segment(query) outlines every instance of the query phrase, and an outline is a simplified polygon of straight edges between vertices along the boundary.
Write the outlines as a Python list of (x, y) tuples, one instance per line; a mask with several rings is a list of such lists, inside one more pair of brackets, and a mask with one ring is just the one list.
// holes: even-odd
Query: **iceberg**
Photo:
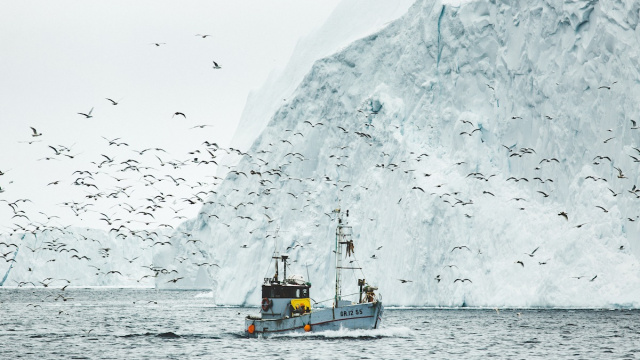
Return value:
[[(640, 130), (636, 100), (640, 94), (638, 17), (640, 4), (626, 0), (614, 4), (592, 1), (560, 0), (507, 3), (501, 2), (418, 0), (399, 18), (370, 34), (364, 25), (353, 33), (365, 35), (335, 50), (336, 41), (312, 54), (295, 54), (280, 80), (275, 79), (250, 99), (233, 144), (247, 153), (228, 171), (197, 217), (184, 222), (173, 232), (170, 246), (116, 239), (113, 235), (99, 235), (100, 245), (78, 240), (88, 247), (117, 249), (120, 269), (132, 268), (124, 257), (140, 256), (140, 261), (168, 273), (143, 279), (141, 284), (165, 288), (211, 288), (213, 302), (222, 305), (254, 305), (260, 302), (259, 284), (271, 268), (267, 255), (276, 247), (289, 253), (291, 270), (309, 274), (317, 301), (332, 298), (332, 208), (349, 209), (349, 222), (354, 227), (357, 263), (367, 270), (366, 279), (378, 287), (386, 304), (399, 306), (546, 307), (638, 308), (640, 296), (639, 191)], [(42, 263), (45, 258), (29, 259), (29, 250), (21, 248), (7, 283), (44, 278), (54, 272), (76, 274), (78, 281), (97, 286), (136, 285), (142, 276), (156, 272), (139, 266), (127, 276), (77, 274), (77, 268), (57, 260), (36, 276), (26, 269), (31, 261)], [(376, 18), (363, 2), (346, 3), (362, 5), (364, 13)]]

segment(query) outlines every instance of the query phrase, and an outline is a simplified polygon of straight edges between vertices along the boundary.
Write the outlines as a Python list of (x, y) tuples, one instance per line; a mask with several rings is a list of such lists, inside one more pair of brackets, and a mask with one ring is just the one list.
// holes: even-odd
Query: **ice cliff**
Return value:
[[(638, 220), (640, 200), (633, 188), (638, 179), (638, 129), (633, 129), (638, 95), (638, 4), (633, 2), (545, 1), (531, 3), (467, 2), (455, 5), (438, 1), (418, 1), (406, 15), (377, 33), (357, 41), (336, 54), (317, 61), (291, 97), (280, 106), (244, 158), (227, 178), (200, 217), (184, 225), (212, 241), (206, 245), (221, 268), (215, 272), (215, 298), (219, 303), (258, 303), (258, 286), (274, 246), (268, 231), (279, 225), (282, 248), (291, 247), (292, 267), (310, 273), (317, 299), (331, 298), (332, 239), (334, 230), (326, 213), (338, 205), (349, 210), (356, 235), (356, 253), (369, 281), (378, 284), (388, 305), (492, 306), (638, 306)], [(221, 220), (209, 221), (206, 214), (216, 214)], [(403, 284), (397, 279), (408, 279), (414, 282)]]
[[(640, 135), (637, 102), (640, 92), (638, 24), (640, 4), (633, 2), (562, 1), (506, 2), (418, 0), (402, 17), (375, 33), (353, 42), (337, 53), (317, 60), (290, 96), (246, 111), (271, 113), (268, 123), (254, 140), (255, 128), (241, 127), (236, 138), (252, 146), (239, 149), (247, 154), (231, 169), (196, 218), (182, 224), (173, 234), (172, 247), (157, 247), (144, 261), (178, 272), (155, 280), (156, 287), (211, 287), (216, 304), (259, 304), (261, 278), (274, 275), (270, 264), (276, 228), (279, 250), (290, 253), (290, 273), (310, 274), (313, 298), (318, 301), (332, 298), (334, 224), (329, 215), (334, 208), (348, 209), (355, 236), (355, 255), (369, 282), (379, 287), (386, 305), (429, 306), (638, 307), (640, 297), (639, 236), (640, 192), (635, 191), (639, 179)], [(356, 275), (347, 274), (345, 293), (355, 292)], [(24, 269), (14, 272), (15, 280), (27, 274)], [(169, 282), (173, 277), (185, 277), (177, 284)]]

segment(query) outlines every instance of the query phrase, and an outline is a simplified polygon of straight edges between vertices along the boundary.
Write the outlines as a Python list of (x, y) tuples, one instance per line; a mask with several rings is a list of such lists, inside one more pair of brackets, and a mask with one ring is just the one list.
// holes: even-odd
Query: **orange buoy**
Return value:
[(307, 332), (311, 331), (311, 327), (310, 324), (306, 324), (304, 327), (305, 332)]
[(252, 334), (255, 332), (255, 326), (256, 325), (252, 324), (248, 327), (248, 331), (251, 335)]

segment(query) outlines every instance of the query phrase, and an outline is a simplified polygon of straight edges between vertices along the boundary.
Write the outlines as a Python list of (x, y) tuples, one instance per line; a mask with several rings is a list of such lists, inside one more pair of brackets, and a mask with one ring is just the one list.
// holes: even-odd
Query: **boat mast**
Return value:
[(336, 280), (335, 290), (334, 307), (338, 307), (341, 299), (341, 279), (342, 257), (342, 247), (340, 244), (342, 228), (342, 218), (339, 207), (333, 211), (338, 214), (338, 225), (336, 229), (336, 239), (335, 248), (336, 260), (335, 264)]
[[(279, 273), (278, 261), (280, 257), (278, 249), (278, 237), (279, 227), (278, 227), (275, 232), (274, 237), (274, 253), (272, 257), (273, 260), (274, 258), (275, 268), (275, 272), (274, 281), (277, 282), (279, 281), (278, 277)], [(285, 277), (286, 275), (286, 268), (285, 270)]]
[[(343, 222), (342, 214), (339, 208), (332, 211), (337, 214), (338, 221), (338, 225), (336, 231), (336, 248), (335, 246), (336, 260), (335, 266), (336, 268), (336, 285), (334, 303), (334, 307), (338, 306), (341, 299), (341, 269), (343, 269), (342, 264), (342, 245), (350, 244), (351, 240), (352, 230), (351, 226), (346, 225), (346, 220)], [(348, 218), (348, 209), (345, 214)]]

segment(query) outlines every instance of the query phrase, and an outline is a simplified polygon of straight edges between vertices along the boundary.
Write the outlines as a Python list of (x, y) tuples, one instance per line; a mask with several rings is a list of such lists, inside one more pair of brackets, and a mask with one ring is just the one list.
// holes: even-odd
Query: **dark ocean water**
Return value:
[(385, 309), (383, 328), (370, 331), (343, 331), (319, 333), (280, 335), (264, 339), (251, 339), (243, 337), (244, 315), (258, 312), (258, 308), (215, 307), (209, 294), (203, 292), (114, 289), (0, 289), (0, 359), (247, 359), (254, 358), (277, 359), (487, 359), (633, 359), (640, 358), (640, 310), (562, 310), (502, 309), (498, 312), (490, 309)]

